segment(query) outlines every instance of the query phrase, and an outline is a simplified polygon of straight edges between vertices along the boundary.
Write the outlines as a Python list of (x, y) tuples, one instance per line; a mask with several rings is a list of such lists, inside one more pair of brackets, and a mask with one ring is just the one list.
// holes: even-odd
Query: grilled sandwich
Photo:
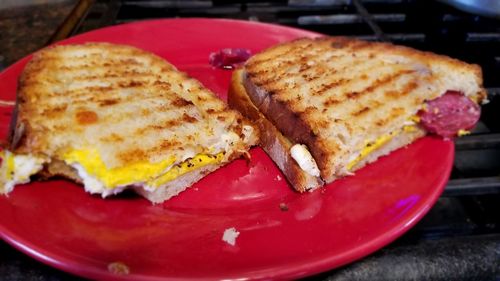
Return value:
[(350, 175), (368, 163), (429, 133), (437, 134), (449, 139), (467, 132), (478, 121), (480, 113), (479, 104), (486, 102), (486, 93), (482, 85), (482, 74), (479, 66), (465, 63), (448, 57), (385, 43), (369, 42), (341, 37), (325, 37), (313, 39), (305, 38), (271, 47), (251, 57), (242, 68), (234, 72), (228, 98), (231, 106), (239, 110), (256, 123), (262, 132), (261, 145), (281, 169), (291, 184), (299, 191), (311, 190), (338, 178)]
[(105, 197), (129, 188), (155, 203), (161, 202), (181, 192), (210, 172), (238, 157), (248, 154), (248, 150), (258, 139), (257, 130), (239, 113), (231, 109), (198, 81), (181, 72), (160, 57), (134, 47), (102, 43), (92, 43), (81, 45), (56, 46), (38, 52), (26, 66), (20, 78), (8, 146), (1, 152), (2, 164), (0, 170), (0, 193), (9, 193), (16, 184), (29, 182), (31, 176), (36, 175), (42, 178), (61, 176), (82, 184), (87, 192), (100, 194)]

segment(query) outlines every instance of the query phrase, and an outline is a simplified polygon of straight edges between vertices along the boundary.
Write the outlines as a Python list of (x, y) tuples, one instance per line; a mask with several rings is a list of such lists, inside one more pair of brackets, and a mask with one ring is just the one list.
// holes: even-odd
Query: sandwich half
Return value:
[(0, 193), (9, 193), (16, 184), (29, 182), (32, 175), (46, 178), (61, 176), (82, 184), (87, 192), (100, 194), (105, 197), (129, 188), (155, 203), (164, 201), (184, 190), (207, 174), (236, 158), (247, 155), (249, 148), (257, 142), (259, 132), (239, 113), (231, 109), (198, 81), (181, 72), (163, 59), (145, 51), (133, 47), (103, 43), (92, 43), (81, 45), (56, 46), (38, 52), (26, 66), (20, 78), (8, 145), (1, 153), (2, 163), (0, 170)]
[(469, 64), (444, 56), (386, 43), (370, 42), (341, 37), (325, 37), (313, 39), (304, 38), (274, 46), (251, 57), (242, 68), (234, 72), (228, 100), (231, 105), (256, 122), (262, 133), (261, 144), (297, 191), (310, 190), (348, 175), (380, 157), (408, 144), (428, 133), (440, 135), (448, 139), (465, 133), (475, 125), (480, 115), (480, 104), (486, 102), (486, 92), (482, 85), (482, 74), (479, 66)]

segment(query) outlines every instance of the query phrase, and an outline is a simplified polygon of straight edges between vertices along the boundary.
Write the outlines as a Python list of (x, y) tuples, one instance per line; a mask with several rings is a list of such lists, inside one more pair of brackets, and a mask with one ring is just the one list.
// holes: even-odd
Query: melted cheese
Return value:
[(392, 133), (390, 134), (384, 135), (376, 139), (376, 140), (372, 142), (368, 142), (355, 159), (349, 162), (347, 166), (347, 170), (351, 170), (355, 165), (365, 158), (374, 151), (376, 150), (391, 140), (391, 139), (396, 135)]
[(356, 158), (350, 161), (347, 166), (347, 170), (351, 170), (357, 164), (364, 159), (370, 154), (381, 147), (386, 144), (391, 140), (397, 135), (403, 132), (412, 132), (416, 131), (416, 127), (412, 125), (405, 125), (400, 131), (396, 131), (382, 136), (371, 142), (367, 142)]
[(180, 176), (184, 174), (204, 166), (212, 164), (216, 164), (222, 162), (225, 154), (221, 152), (215, 155), (199, 154), (194, 157), (174, 166), (168, 171), (164, 174), (157, 178), (153, 180), (148, 182), (147, 185), (155, 188), (175, 179)]

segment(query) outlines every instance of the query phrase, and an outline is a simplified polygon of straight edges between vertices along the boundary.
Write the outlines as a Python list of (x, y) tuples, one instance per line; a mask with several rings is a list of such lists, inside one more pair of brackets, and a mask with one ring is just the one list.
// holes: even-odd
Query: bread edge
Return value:
[(248, 94), (243, 85), (243, 69), (236, 69), (233, 73), (228, 93), (228, 102), (231, 107), (241, 112), (244, 116), (253, 121), (260, 131), (260, 145), (271, 158), (281, 171), (290, 184), (296, 191), (301, 192), (310, 191), (315, 189), (324, 185), (323, 180), (319, 177), (312, 176), (300, 168), (300, 167), (292, 157), (290, 151), (293, 144), (290, 140), (283, 136), (279, 130), (266, 118), (252, 102)]

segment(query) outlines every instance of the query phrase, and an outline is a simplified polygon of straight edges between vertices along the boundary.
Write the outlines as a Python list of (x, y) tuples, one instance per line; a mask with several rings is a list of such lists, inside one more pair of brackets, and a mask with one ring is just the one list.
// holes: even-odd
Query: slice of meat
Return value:
[(251, 55), (250, 50), (242, 48), (225, 48), (215, 52), (211, 53), (209, 57), (209, 63), (213, 66), (218, 68), (227, 69), (233, 69), (245, 62)]
[(439, 135), (445, 138), (452, 138), (456, 136), (460, 130), (468, 130), (473, 128), (479, 119), (481, 111), (480, 106), (460, 92), (451, 90), (446, 92), (443, 96), (427, 102), (427, 106), (425, 110), (420, 110), (418, 114), (420, 118), (420, 123), (428, 132)]

